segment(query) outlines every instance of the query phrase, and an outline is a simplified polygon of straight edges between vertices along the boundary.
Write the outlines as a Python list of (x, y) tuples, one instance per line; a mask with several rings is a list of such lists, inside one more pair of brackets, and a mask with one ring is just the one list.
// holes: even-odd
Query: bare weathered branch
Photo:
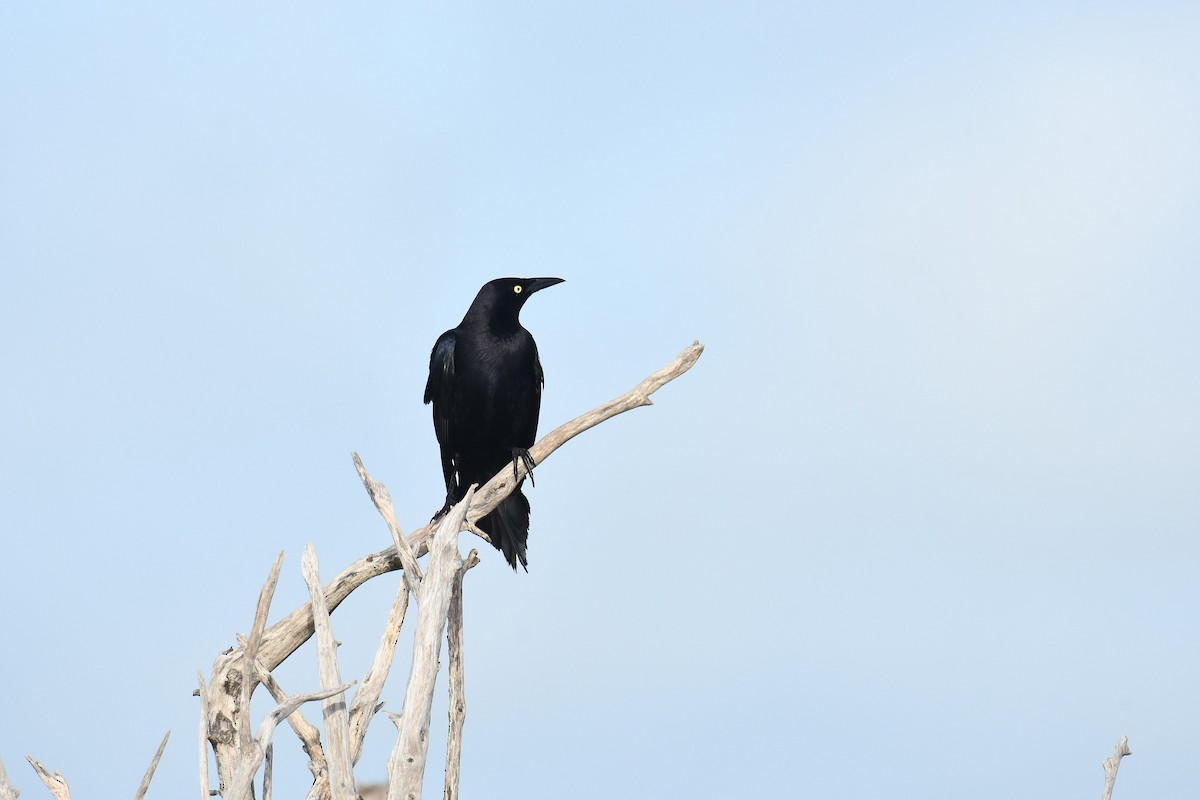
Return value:
[[(625, 394), (557, 428), (537, 442), (530, 452), (536, 464), (541, 464), (562, 444), (586, 430), (618, 414), (649, 403), (650, 395), (691, 368), (703, 352), (703, 346), (697, 342), (688, 347), (671, 363), (651, 375)], [(259, 657), (269, 670), (273, 669), (313, 635), (313, 625), (310, 604), (305, 604), (269, 628), (264, 634)], [(345, 569), (325, 587), (326, 603), (331, 612), (354, 590), (372, 578), (402, 567), (395, 545), (358, 560)], [(507, 466), (479, 490), (474, 503), (468, 513), (468, 518), (472, 523), (493, 510), (514, 488), (511, 467)], [(428, 541), (436, 527), (432, 523), (422, 526), (406, 538), (415, 558), (419, 558), (428, 552)], [(519, 474), (525, 474), (521, 465)]]
[[(354, 784), (351, 767), (348, 721), (345, 696), (331, 696), (324, 701), (323, 710), (331, 793), (333, 800), (353, 800)], [(318, 666), (322, 688), (327, 689), (341, 683), (336, 652), (337, 645), (333, 636), (323, 590), (320, 583), (317, 559), (312, 542), (308, 542), (302, 555), (303, 575), (309, 590), (313, 610), (317, 640)]]
[(1102, 765), (1105, 775), (1105, 784), (1102, 793), (1102, 800), (1110, 800), (1115, 784), (1118, 768), (1121, 760), (1124, 756), (1131, 755), (1131, 751), (1128, 746), (1127, 736), (1122, 736), (1115, 748), (1113, 755), (1104, 761)]
[[(232, 648), (216, 657), (207, 693), (207, 709), (204, 729), (213, 749), (222, 790), (238, 771), (234, 769), (241, 726), (250, 724), (237, 713), (243, 681), (243, 650)], [(650, 404), (650, 395), (667, 383), (690, 369), (704, 350), (700, 343), (694, 343), (680, 354), (673, 362), (644, 380), (624, 395), (559, 427), (535, 444), (531, 451), (535, 464), (541, 464), (556, 449), (571, 438), (613, 416), (636, 407)], [(314, 634), (312, 603), (306, 603), (264, 631), (258, 650), (259, 658), (268, 672), (273, 670)], [(357, 588), (372, 578), (402, 568), (401, 548), (394, 542), (392, 546), (361, 558), (345, 569), (323, 588), (325, 606), (330, 613)], [(474, 522), (495, 508), (515, 487), (511, 468), (507, 468), (478, 490), (463, 525), (468, 529), (479, 531)], [(415, 559), (427, 554), (435, 526), (428, 524), (418, 529), (404, 540)], [(526, 474), (522, 464), (519, 475)]]
[(145, 796), (168, 741), (170, 736), (170, 731), (168, 731), (161, 742), (140, 784), (135, 796), (135, 800), (142, 800)]
[[(281, 551), (277, 557), (260, 592), (256, 606), (255, 615), (250, 634), (243, 646), (245, 656), (242, 660), (243, 676), (238, 707), (241, 719), (250, 720), (250, 701), (254, 685), (252, 665), (256, 659), (270, 606), (278, 581), (285, 553)], [(249, 750), (250, 742), (249, 724), (239, 726), (239, 750), (243, 753)]]
[(209, 694), (202, 673), (197, 669), (198, 683), (198, 695), (200, 703), (199, 738), (199, 776), (201, 792), (201, 800), (206, 800), (210, 797), (208, 748), (209, 744)]
[(60, 773), (56, 772), (52, 775), (45, 768), (42, 764), (27, 755), (27, 760), (31, 765), (39, 777), (50, 791), (56, 800), (70, 800), (70, 791), (66, 780)]
[(410, 544), (405, 538), (396, 519), (389, 491), (384, 484), (374, 481), (367, 471), (358, 453), (353, 451), (352, 456), (355, 467), (372, 501), (388, 526), (398, 555), (402, 563), (404, 580), (410, 592), (415, 593), (423, 576)]
[(379, 698), (393, 662), (395, 650), (408, 605), (409, 592), (407, 583), (400, 583), (384, 629), (379, 647), (372, 664), (355, 695), (349, 711), (352, 762), (356, 764), (360, 758), (369, 724), (377, 710)]
[(21, 792), (10, 784), (2, 762), (0, 760), (0, 800), (17, 800)]
[(263, 800), (271, 800), (273, 788), (273, 742), (269, 742), (266, 747), (264, 764), (263, 787)]
[[(687, 348), (670, 364), (651, 375), (625, 394), (555, 429), (540, 439), (529, 452), (535, 464), (540, 464), (555, 450), (579, 434), (621, 413), (641, 406), (652, 405), (650, 396), (664, 385), (685, 372), (697, 361), (704, 349), (698, 341)], [(516, 474), (507, 466), (478, 490), (475, 501), (467, 512), (467, 519), (472, 524), (488, 514), (514, 490), (519, 480), (527, 474), (526, 466), (518, 460)]]
[(463, 581), (466, 571), (478, 561), (478, 552), (473, 549), (454, 577), (447, 621), (447, 645), (449, 692), (449, 724), (444, 791), (444, 800), (457, 800), (459, 789), (463, 730), (466, 710), (465, 691), (465, 669), (463, 655)]
[(462, 501), (457, 504), (441, 519), (431, 545), (427, 571), (418, 595), (418, 616), (414, 632), (413, 655), (397, 737), (388, 765), (389, 777), (389, 798), (419, 800), (428, 748), (428, 735), (433, 695), (443, 632), (451, 599), (453, 583), (463, 564), (457, 549), (458, 534), (462, 530), (464, 516), (472, 501), (475, 489), (471, 487)]
[[(309, 768), (313, 775), (315, 786), (324, 784), (324, 791), (319, 795), (327, 800), (328, 796), (328, 779), (326, 758), (320, 740), (320, 732), (297, 710), (285, 718), (300, 740), (304, 751), (309, 757)], [(264, 685), (277, 704), (287, 700), (287, 695), (272, 673), (266, 671), (261, 661), (255, 659), (255, 679)], [(245, 647), (243, 640), (239, 636), (238, 643)]]
[(249, 758), (243, 763), (239, 772), (224, 794), (227, 800), (245, 800), (249, 799), (253, 777), (265, 756), (266, 747), (280, 721), (287, 718), (304, 703), (322, 700), (343, 693), (354, 684), (345, 684), (311, 693), (291, 696), (279, 704), (262, 722), (254, 742), (257, 746), (253, 747)]

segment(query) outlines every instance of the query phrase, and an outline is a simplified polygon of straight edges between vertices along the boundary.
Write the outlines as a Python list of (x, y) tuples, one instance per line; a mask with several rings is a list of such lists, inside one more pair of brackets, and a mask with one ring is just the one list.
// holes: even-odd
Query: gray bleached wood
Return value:
[(449, 689), (449, 730), (448, 734), (444, 791), (444, 800), (458, 800), (462, 743), (462, 734), (465, 722), (466, 707), (465, 694), (465, 668), (463, 656), (463, 581), (466, 571), (478, 563), (477, 550), (471, 550), (465, 562), (455, 574), (447, 617), (446, 629)]
[(209, 780), (209, 761), (208, 757), (209, 737), (209, 717), (208, 700), (209, 694), (202, 673), (197, 669), (198, 683), (197, 695), (200, 700), (199, 741), (199, 777), (201, 793), (201, 800), (206, 800), (210, 797)]
[[(243, 650), (232, 648), (217, 656), (202, 704), (207, 707), (203, 727), (214, 752), (221, 787), (231, 780), (242, 718), (237, 712), (243, 680)], [(603, 421), (633, 408), (651, 404), (650, 397), (657, 390), (692, 367), (703, 352), (704, 347), (697, 342), (687, 348), (667, 366), (651, 375), (625, 394), (557, 428), (537, 442), (530, 452), (536, 464), (540, 464), (556, 449), (571, 438)], [(273, 670), (314, 634), (312, 603), (306, 603), (264, 631), (259, 648), (259, 660), (268, 672)], [(369, 580), (402, 567), (401, 548), (394, 541), (391, 546), (356, 561), (336, 576), (323, 590), (326, 607), (331, 612), (357, 588)], [(494, 509), (515, 486), (510, 466), (478, 490), (466, 515), (465, 527), (474, 528), (475, 521)], [(415, 560), (426, 554), (435, 525), (426, 524), (404, 539)], [(519, 475), (525, 475), (524, 466), (519, 466)]]
[(1113, 755), (1104, 761), (1102, 765), (1105, 773), (1105, 784), (1102, 794), (1102, 800), (1110, 800), (1114, 788), (1120, 761), (1124, 756), (1131, 755), (1131, 751), (1128, 746), (1128, 740), (1126, 736), (1122, 736), (1115, 748)]
[(0, 800), (16, 800), (21, 792), (10, 784), (2, 762), (0, 760)]
[(142, 800), (145, 796), (170, 736), (170, 731), (168, 731), (162, 740), (140, 784), (135, 796), (135, 800)]
[(396, 519), (390, 496), (386, 486), (373, 480), (367, 472), (358, 452), (352, 452), (352, 458), (358, 473), (372, 501), (388, 526), (398, 555), (403, 566), (404, 581), (410, 593), (415, 593), (423, 576), (415, 556)]
[(373, 662), (354, 697), (349, 713), (350, 723), (350, 738), (352, 763), (356, 764), (360, 758), (365, 737), (370, 721), (381, 706), (378, 701), (392, 664), (396, 645), (407, 610), (409, 597), (408, 584), (402, 581), (397, 590), (380, 643)]
[(56, 772), (52, 775), (46, 770), (44, 766), (27, 755), (27, 759), (39, 777), (50, 791), (56, 800), (70, 800), (70, 791), (66, 780), (60, 773)]
[(244, 760), (240, 771), (223, 794), (229, 800), (252, 800), (251, 790), (253, 778), (265, 755), (266, 747), (280, 721), (287, 718), (305, 703), (320, 700), (343, 693), (354, 684), (345, 684), (311, 693), (291, 696), (279, 704), (261, 723), (257, 735), (252, 741), (252, 751), (248, 758)]
[[(333, 800), (354, 800), (354, 782), (351, 770), (350, 744), (346, 703), (344, 695), (326, 697), (323, 709), (331, 795)], [(328, 689), (341, 683), (337, 661), (336, 645), (329, 620), (329, 613), (319, 579), (318, 565), (313, 543), (308, 542), (302, 557), (302, 571), (310, 593), (317, 638), (318, 666), (322, 689)]]
[(264, 763), (263, 788), (263, 800), (271, 800), (273, 788), (273, 742), (267, 744)]
[(455, 579), (464, 564), (457, 551), (458, 536), (464, 525), (464, 516), (472, 501), (475, 492), (472, 486), (462, 501), (452, 507), (439, 523), (430, 546), (427, 570), (418, 594), (418, 617), (414, 634), (413, 655), (397, 737), (388, 765), (389, 775), (388, 800), (420, 800), (428, 746), (428, 736), (432, 702), (442, 639)]
[[(258, 647), (261, 640), (271, 602), (276, 588), (285, 553), (281, 551), (277, 557), (260, 592), (250, 634), (243, 646), (245, 657), (242, 661), (243, 674), (238, 705), (240, 719), (248, 720), (250, 716), (250, 697), (255, 684), (252, 667), (257, 658)], [(249, 750), (249, 725), (241, 725), (240, 730), (239, 752), (244, 753)]]
[[(319, 789), (315, 796), (327, 800), (329, 796), (327, 761), (321, 744), (319, 732), (298, 710), (285, 718), (300, 740), (304, 751), (309, 757), (309, 768), (314, 778), (314, 789)], [(260, 660), (255, 659), (255, 678), (265, 687), (277, 703), (282, 703), (287, 699), (287, 695), (273, 675), (265, 670)], [(239, 643), (245, 648), (245, 640), (239, 637)]]
[[(670, 364), (654, 373), (623, 395), (555, 429), (540, 439), (529, 451), (535, 466), (540, 464), (553, 452), (575, 436), (619, 414), (642, 406), (653, 405), (650, 396), (664, 385), (685, 372), (693, 366), (705, 349), (699, 342), (694, 342)], [(493, 510), (514, 490), (516, 485), (529, 471), (518, 458), (516, 477), (508, 466), (477, 490), (474, 502), (467, 514), (467, 521), (472, 526)]]
[[(627, 393), (560, 426), (537, 442), (530, 452), (536, 464), (540, 464), (565, 442), (611, 417), (640, 406), (651, 405), (650, 396), (660, 388), (689, 370), (705, 350), (698, 341), (684, 350), (669, 364), (646, 378)], [(269, 670), (273, 669), (313, 635), (311, 607), (306, 603), (269, 628), (264, 634), (260, 657)], [(331, 612), (356, 588), (371, 579), (400, 568), (402, 564), (394, 545), (357, 560), (336, 576), (325, 588), (326, 602)], [(512, 469), (506, 466), (500, 473), (478, 490), (475, 501), (467, 516), (469, 522), (474, 522), (494, 509), (513, 489)], [(428, 552), (428, 540), (436, 527), (431, 523), (419, 528), (406, 538), (415, 558), (420, 558)], [(525, 475), (524, 467), (519, 465), (519, 474)], [(230, 651), (231, 658), (237, 658), (237, 653)]]

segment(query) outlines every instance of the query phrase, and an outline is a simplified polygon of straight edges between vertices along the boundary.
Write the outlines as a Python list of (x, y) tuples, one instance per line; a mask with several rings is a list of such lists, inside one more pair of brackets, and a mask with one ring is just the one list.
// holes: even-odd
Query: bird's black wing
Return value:
[(447, 331), (438, 337), (438, 341), (433, 343), (433, 351), (430, 355), (430, 377), (425, 385), (425, 403), (435, 403), (449, 399), (449, 392), (454, 390), (454, 355), (455, 331)]
[(451, 438), (451, 427), (454, 414), (455, 356), (456, 334), (451, 330), (442, 334), (436, 342), (431, 354), (429, 375), (424, 396), (424, 404), (433, 403), (433, 418), (436, 436), (439, 442), (441, 459), (447, 494), (446, 503), (439, 515), (448, 510), (452, 502), (456, 500), (457, 486)]
[(456, 333), (452, 330), (444, 333), (437, 339), (431, 354), (429, 375), (424, 395), (424, 404), (433, 403), (433, 411), (435, 430), (439, 442), (443, 444), (448, 443), (455, 377), (455, 353)]
[(539, 406), (544, 384), (544, 374), (542, 365), (535, 344), (534, 349), (534, 361), (536, 388), (536, 393), (539, 404)]

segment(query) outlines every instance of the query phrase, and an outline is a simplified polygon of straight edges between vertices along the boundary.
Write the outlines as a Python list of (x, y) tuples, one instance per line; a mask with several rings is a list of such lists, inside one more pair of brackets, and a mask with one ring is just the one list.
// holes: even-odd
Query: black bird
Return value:
[[(519, 322), (519, 311), (532, 293), (564, 281), (559, 278), (500, 278), (483, 285), (459, 326), (440, 335), (432, 351), (424, 402), (431, 403), (446, 489), (446, 502), (434, 519), (447, 512), (452, 505), (462, 499), (471, 484), (484, 484), (510, 463), (516, 475), (518, 459), (532, 471), (533, 463), (528, 451), (535, 441), (544, 375), (533, 336)], [(525, 571), (530, 505), (521, 491), (522, 480), (512, 494), (478, 523), (515, 571), (518, 560)]]

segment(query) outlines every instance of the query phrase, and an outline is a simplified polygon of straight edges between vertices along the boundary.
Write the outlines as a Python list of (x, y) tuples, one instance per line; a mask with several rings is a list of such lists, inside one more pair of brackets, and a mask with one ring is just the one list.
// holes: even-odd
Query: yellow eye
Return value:
[(523, 288), (522, 286), (518, 284), (513, 287), (513, 289), (514, 293), (519, 294), (522, 292)]

